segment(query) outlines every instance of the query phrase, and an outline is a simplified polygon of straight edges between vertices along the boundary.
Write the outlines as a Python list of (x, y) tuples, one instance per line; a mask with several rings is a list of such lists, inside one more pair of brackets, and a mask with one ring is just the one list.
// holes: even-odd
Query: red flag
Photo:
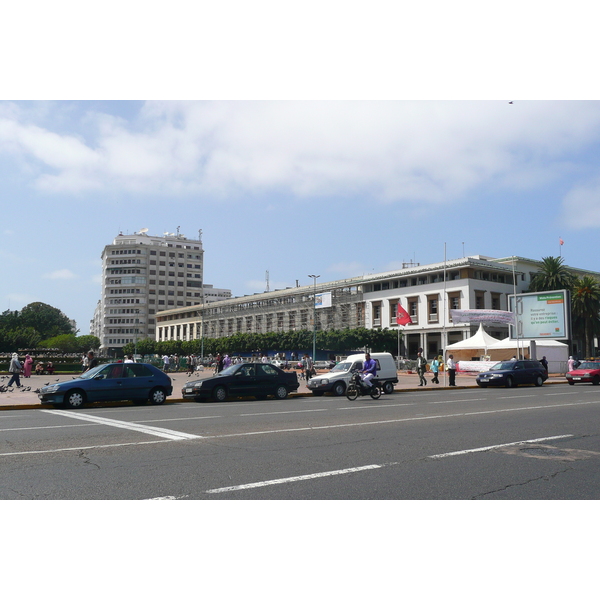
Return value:
[(410, 316), (406, 310), (401, 306), (400, 302), (398, 302), (397, 309), (397, 313), (396, 322), (400, 325), (404, 325), (411, 324), (412, 320)]
[(559, 238), (559, 244), (562, 245), (564, 244), (564, 240), (563, 242), (562, 238)]

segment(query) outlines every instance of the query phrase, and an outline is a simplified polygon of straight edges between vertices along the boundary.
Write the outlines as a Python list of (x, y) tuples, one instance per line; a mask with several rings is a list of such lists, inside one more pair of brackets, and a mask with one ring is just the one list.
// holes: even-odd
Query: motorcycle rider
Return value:
[(376, 361), (372, 359), (369, 353), (365, 353), (365, 360), (363, 364), (363, 368), (361, 372), (361, 378), (363, 383), (367, 389), (370, 389), (372, 386), (371, 380), (376, 376), (377, 368)]

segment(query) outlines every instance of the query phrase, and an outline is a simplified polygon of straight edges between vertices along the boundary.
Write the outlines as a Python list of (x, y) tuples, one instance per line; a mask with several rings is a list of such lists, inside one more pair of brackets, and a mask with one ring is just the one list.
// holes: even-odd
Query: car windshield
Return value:
[(593, 370), (600, 369), (600, 362), (595, 362), (585, 361), (587, 362), (582, 362), (582, 364), (576, 368), (580, 370), (582, 369), (586, 369)]
[(102, 364), (104, 365), (99, 365), (81, 374), (79, 378), (84, 379), (90, 379), (97, 375), (100, 370), (106, 367), (106, 365)]
[(221, 376), (225, 376), (234, 375), (240, 367), (240, 365), (233, 365), (231, 366), (226, 368), (221, 371), (218, 375)]
[(505, 361), (497, 363), (490, 368), (491, 371), (502, 370), (512, 370), (515, 364), (515, 361)]
[(352, 363), (347, 361), (345, 362), (341, 362), (335, 365), (331, 370), (331, 372), (345, 372), (349, 370), (352, 364)]

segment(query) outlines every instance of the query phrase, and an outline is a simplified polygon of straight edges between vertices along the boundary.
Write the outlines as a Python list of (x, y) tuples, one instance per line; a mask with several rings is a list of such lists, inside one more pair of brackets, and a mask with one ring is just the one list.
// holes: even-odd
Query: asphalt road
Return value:
[(306, 397), (259, 401), (228, 401), (221, 403), (185, 403), (151, 407), (88, 408), (72, 411), (54, 408), (0, 413), (0, 499), (12, 499), (492, 499), (598, 499), (600, 495), (600, 439), (598, 432), (600, 389), (592, 386), (546, 386), (509, 389), (468, 389), (409, 392), (350, 402), (342, 397)]

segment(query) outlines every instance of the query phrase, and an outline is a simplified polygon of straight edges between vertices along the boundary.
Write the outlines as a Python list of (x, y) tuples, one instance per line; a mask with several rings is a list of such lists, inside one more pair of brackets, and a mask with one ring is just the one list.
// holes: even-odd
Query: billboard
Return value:
[(547, 339), (566, 340), (570, 338), (570, 299), (568, 290), (538, 292), (514, 295), (509, 297), (511, 311), (516, 314), (517, 326), (510, 326), (510, 339), (520, 338), (531, 339)]
[(332, 292), (328, 292), (324, 293), (315, 295), (315, 308), (319, 309), (320, 308), (327, 308), (332, 306)]

